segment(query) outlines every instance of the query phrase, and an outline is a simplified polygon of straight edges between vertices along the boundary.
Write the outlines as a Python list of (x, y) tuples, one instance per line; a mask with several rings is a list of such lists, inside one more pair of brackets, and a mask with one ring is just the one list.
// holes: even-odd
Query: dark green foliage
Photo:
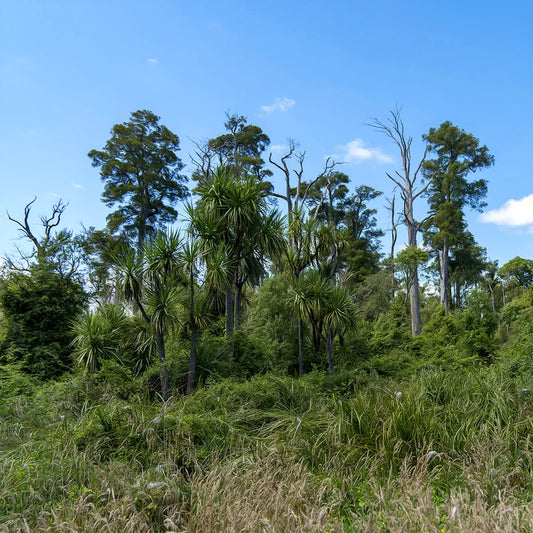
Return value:
[(0, 289), (0, 307), (4, 317), (3, 322), (6, 333), (2, 348), (1, 361), (20, 363), (24, 371), (43, 379), (49, 379), (60, 375), (71, 368), (73, 363), (70, 345), (71, 339), (71, 321), (81, 310), (86, 302), (86, 296), (81, 285), (54, 272), (38, 269), (34, 269), (30, 275), (14, 274), (1, 282)]
[(36, 385), (35, 380), (21, 369), (20, 365), (10, 364), (3, 365), (0, 365), (0, 398), (10, 398), (16, 396), (25, 395), (30, 396)]
[(437, 129), (432, 127), (428, 134), (424, 136), (424, 140), (428, 143), (430, 152), (437, 154), (437, 158), (427, 160), (424, 164), (424, 174), (430, 183), (428, 190), (428, 199), (431, 218), (428, 226), (435, 230), (430, 233), (432, 242), (436, 248), (441, 249), (445, 241), (449, 246), (455, 245), (455, 238), (460, 237), (464, 228), (464, 208), (468, 206), (474, 209), (482, 209), (485, 205), (483, 200), (487, 193), (487, 185), (486, 180), (481, 179), (469, 182), (467, 178), (468, 174), (490, 166), (494, 163), (494, 158), (489, 152), (487, 146), (480, 146), (478, 139), (455, 126), (450, 122), (445, 122)]
[[(201, 179), (207, 177), (212, 170), (220, 165), (230, 168), (235, 176), (242, 178), (248, 175), (252, 175), (261, 180), (271, 175), (271, 171), (264, 168), (263, 152), (270, 145), (270, 139), (259, 127), (248, 123), (245, 117), (234, 114), (228, 116), (225, 125), (226, 133), (208, 141), (207, 145), (200, 155), (199, 167), (193, 175), (193, 179)], [(269, 189), (272, 185), (267, 182)]]
[(390, 306), (387, 312), (382, 314), (376, 322), (373, 330), (371, 343), (374, 353), (383, 354), (392, 350), (402, 350), (410, 340), (409, 327), (409, 317), (403, 304), (398, 298)]
[(285, 276), (274, 276), (266, 280), (252, 297), (250, 309), (245, 330), (256, 346), (260, 346), (267, 355), (268, 359), (268, 366), (270, 371), (277, 371), (294, 375), (298, 373), (298, 353), (297, 320), (295, 314), (287, 303), (287, 295), (290, 288), (290, 280)]
[(494, 162), (494, 158), (489, 152), (487, 146), (481, 146), (478, 139), (455, 126), (447, 120), (437, 129), (431, 128), (428, 134), (423, 136), (428, 145), (429, 153), (435, 153), (438, 157), (425, 161), (423, 167), (425, 176), (428, 181), (427, 194), (430, 214), (425, 223), (426, 232), (424, 238), (439, 254), (439, 270), (441, 278), (441, 302), (449, 311), (449, 253), (455, 248), (465, 248), (464, 243), (466, 230), (465, 211), (467, 207), (481, 211), (485, 204), (484, 199), (487, 193), (487, 182), (483, 179), (471, 181), (467, 179), (469, 174), (491, 166)]
[(177, 154), (179, 147), (179, 137), (163, 125), (159, 124), (159, 117), (146, 110), (132, 112), (130, 121), (115, 125), (112, 130), (112, 136), (101, 151), (93, 150), (88, 154), (94, 167), (100, 167), (100, 174), (105, 186), (102, 198), (105, 204), (112, 207), (118, 204), (118, 208), (107, 217), (109, 229), (112, 233), (122, 228), (127, 235), (136, 237), (139, 251), (144, 243), (145, 238), (163, 225), (176, 219), (177, 213), (174, 207), (177, 201), (187, 197), (186, 178), (180, 174), (183, 164)]
[(515, 280), (520, 287), (529, 287), (533, 281), (533, 260), (524, 258), (517, 256), (506, 263), (500, 268), (499, 273), (503, 278)]
[(346, 174), (338, 171), (330, 171), (316, 180), (309, 190), (307, 201), (319, 221), (336, 228), (344, 228), (342, 245), (340, 251), (340, 264), (349, 270), (354, 282), (359, 282), (369, 275), (378, 271), (380, 256), (380, 239), (384, 234), (377, 226), (376, 216), (377, 211), (368, 205), (383, 193), (369, 186), (361, 185), (356, 188), (353, 195), (349, 195), (348, 185), (350, 180)]

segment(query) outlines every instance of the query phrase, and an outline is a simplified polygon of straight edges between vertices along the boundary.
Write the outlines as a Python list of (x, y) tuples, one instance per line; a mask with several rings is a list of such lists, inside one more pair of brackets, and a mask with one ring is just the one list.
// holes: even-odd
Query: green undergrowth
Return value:
[[(503, 500), (516, 511), (525, 531), (523, 507), (532, 503), (533, 378), (528, 372), (501, 366), (424, 371), (399, 382), (366, 370), (346, 371), (332, 378), (316, 371), (300, 379), (265, 374), (248, 380), (223, 380), (201, 389), (190, 397), (176, 396), (164, 403), (150, 399), (139, 383), (107, 367), (105, 377), (76, 375), (67, 380), (40, 386), (27, 380), (15, 367), (3, 368), (0, 374), (0, 530), (28, 530), (177, 531), (225, 530), (232, 523), (236, 530), (279, 531), (375, 531), (396, 531), (396, 523), (412, 523), (412, 530), (425, 527), (464, 530), (450, 510), (454, 501), (470, 501), (472, 505), (496, 510)], [(252, 496), (259, 481), (248, 477), (264, 468), (272, 478), (263, 495)], [(250, 521), (245, 523), (229, 516), (231, 506), (242, 506)], [(308, 489), (293, 495), (290, 479)], [(404, 512), (390, 502), (407, 497)], [(273, 495), (280, 493), (277, 505)], [(221, 493), (229, 498), (225, 505)]]

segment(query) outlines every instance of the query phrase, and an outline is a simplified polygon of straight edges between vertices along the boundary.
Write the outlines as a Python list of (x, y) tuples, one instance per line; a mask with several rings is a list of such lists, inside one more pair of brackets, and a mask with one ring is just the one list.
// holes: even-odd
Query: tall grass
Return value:
[(6, 392), (0, 410), (0, 531), (443, 531), (533, 531), (532, 495), (533, 455), (531, 446), (533, 391), (525, 376), (508, 375), (495, 369), (473, 368), (468, 372), (427, 372), (402, 383), (357, 371), (332, 378), (316, 373), (299, 380), (268, 375), (241, 382), (226, 380), (205, 388), (190, 397), (175, 397), (162, 404), (147, 401), (136, 386), (117, 388), (83, 378), (38, 389)]

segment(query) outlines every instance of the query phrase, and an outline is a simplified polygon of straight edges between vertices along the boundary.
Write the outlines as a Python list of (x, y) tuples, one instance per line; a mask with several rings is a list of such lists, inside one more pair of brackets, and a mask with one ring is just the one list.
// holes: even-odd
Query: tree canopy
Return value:
[(121, 229), (129, 236), (136, 238), (138, 252), (140, 253), (146, 237), (154, 233), (156, 229), (175, 220), (177, 216), (175, 204), (187, 196), (186, 179), (181, 173), (184, 166), (177, 154), (179, 150), (179, 137), (159, 122), (159, 117), (147, 110), (138, 110), (131, 114), (130, 121), (115, 125), (112, 130), (112, 135), (102, 150), (92, 150), (88, 153), (94, 167), (99, 167), (101, 178), (105, 185), (101, 200), (110, 207), (118, 208), (107, 216), (108, 227), (112, 233)]

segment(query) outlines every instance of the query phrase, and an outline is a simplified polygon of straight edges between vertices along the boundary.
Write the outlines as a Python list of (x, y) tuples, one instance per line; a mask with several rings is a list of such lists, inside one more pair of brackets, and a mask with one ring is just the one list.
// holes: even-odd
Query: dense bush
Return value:
[(71, 368), (73, 363), (71, 355), (71, 320), (79, 314), (87, 299), (82, 287), (78, 282), (64, 277), (57, 273), (35, 268), (30, 274), (14, 274), (0, 283), (0, 307), (2, 311), (5, 336), (1, 348), (0, 361), (7, 363), (20, 363), (24, 371), (43, 379), (49, 379), (60, 375)]

